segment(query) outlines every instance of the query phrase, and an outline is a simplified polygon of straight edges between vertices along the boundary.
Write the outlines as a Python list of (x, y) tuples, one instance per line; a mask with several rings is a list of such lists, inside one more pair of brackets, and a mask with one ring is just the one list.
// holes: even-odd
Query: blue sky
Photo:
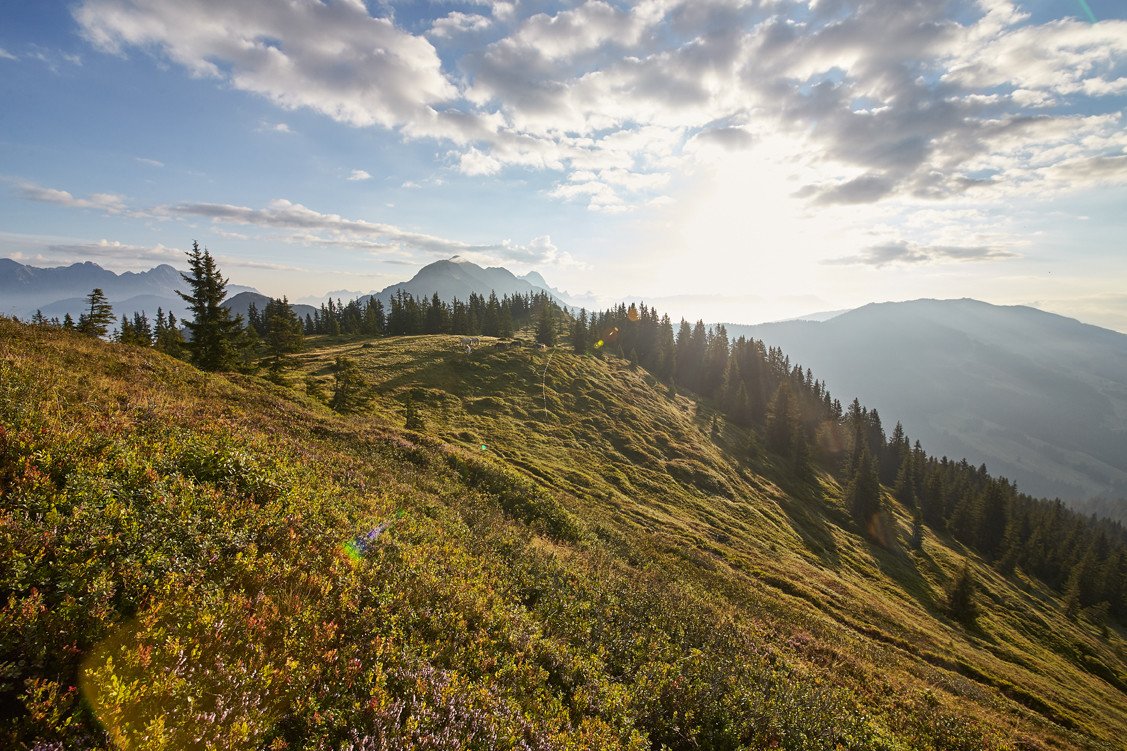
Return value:
[(408, 277), (424, 263), (456, 255), (522, 272), (537, 268), (555, 285), (602, 301), (641, 296), (677, 314), (749, 323), (882, 300), (967, 296), (1004, 304), (1031, 304), (1127, 332), (1127, 7), (1117, 0), (1011, 2), (649, 0), (637, 3), (136, 0), (8, 1), (0, 14), (0, 255), (44, 267), (91, 259), (118, 271), (180, 260), (194, 239), (211, 248), (232, 280), (295, 299), (339, 289), (366, 292)]

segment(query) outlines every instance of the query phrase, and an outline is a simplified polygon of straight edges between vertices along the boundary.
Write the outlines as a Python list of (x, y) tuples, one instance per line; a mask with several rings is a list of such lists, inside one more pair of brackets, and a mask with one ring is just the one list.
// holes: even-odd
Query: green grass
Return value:
[[(561, 350), (460, 351), (456, 337), (411, 337), (363, 342), (314, 342), (279, 386), (255, 377), (208, 375), (154, 353), (0, 322), (0, 558), (15, 562), (2, 573), (0, 745), (23, 748), (55, 740), (72, 747), (185, 748), (446, 748), (456, 739), (466, 748), (630, 748), (1117, 749), (1127, 726), (1125, 639), (1119, 627), (1066, 618), (1056, 594), (1021, 576), (1005, 578), (972, 556), (970, 564), (982, 585), (978, 626), (967, 629), (943, 615), (944, 592), (968, 552), (927, 532), (922, 550), (876, 547), (856, 534), (831, 476), (804, 483), (774, 465), (769, 455), (747, 456), (748, 436), (729, 425), (716, 440), (709, 435), (710, 411), (617, 359), (579, 358)], [(356, 358), (374, 397), (361, 415), (338, 415), (304, 392), (307, 374), (332, 384), (332, 364), (340, 354)], [(391, 527), (362, 555), (347, 555), (343, 545), (388, 519)], [(419, 407), (424, 431), (402, 430), (408, 397)], [(908, 540), (909, 516), (890, 499), (900, 540)]]

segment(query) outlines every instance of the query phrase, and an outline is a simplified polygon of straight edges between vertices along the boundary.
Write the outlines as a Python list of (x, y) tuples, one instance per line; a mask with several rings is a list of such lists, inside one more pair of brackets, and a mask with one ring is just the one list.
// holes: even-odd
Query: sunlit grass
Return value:
[[(877, 547), (855, 534), (835, 480), (825, 473), (808, 483), (791, 476), (732, 425), (710, 435), (711, 410), (621, 361), (530, 349), (495, 350), (489, 340), (468, 356), (452, 337), (413, 337), (365, 342), (314, 342), (277, 386), (254, 376), (206, 375), (154, 353), (0, 322), (0, 486), (4, 494), (0, 539), (3, 573), (3, 745), (17, 748), (57, 740), (71, 747), (118, 745), (130, 748), (443, 747), (452, 737), (471, 747), (669, 748), (1114, 748), (1127, 721), (1123, 634), (1066, 618), (1057, 596), (1031, 580), (1000, 575), (971, 557), (983, 590), (977, 627), (968, 630), (944, 615), (944, 592), (968, 552), (928, 531), (920, 551)], [(309, 375), (331, 393), (334, 363), (341, 354), (357, 359), (374, 399), (358, 414), (338, 415), (306, 390)], [(408, 397), (422, 413), (423, 431), (403, 430)], [(900, 540), (908, 537), (909, 515), (893, 502)]]

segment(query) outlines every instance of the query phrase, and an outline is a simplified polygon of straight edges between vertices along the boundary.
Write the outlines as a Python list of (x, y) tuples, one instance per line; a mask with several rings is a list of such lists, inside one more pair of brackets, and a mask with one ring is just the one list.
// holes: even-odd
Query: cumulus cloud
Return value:
[(432, 37), (448, 38), (464, 34), (484, 31), (492, 26), (492, 20), (479, 14), (469, 14), (458, 11), (454, 11), (443, 17), (435, 20), (432, 24), (429, 33)]
[(396, 27), (390, 19), (371, 16), (361, 0), (279, 3), (268, 0), (243, 0), (233, 3), (222, 0), (86, 0), (76, 7), (73, 14), (87, 40), (102, 50), (119, 54), (130, 48), (148, 49), (186, 68), (192, 75), (222, 79), (238, 89), (262, 95), (284, 109), (308, 108), (350, 125), (395, 127), (415, 119), (428, 105), (450, 100), (457, 92), (442, 72), (439, 57), (430, 42)]
[(371, 174), (364, 170), (360, 169), (354, 169), (346, 179), (349, 181), (364, 181), (369, 180), (372, 178)]
[[(432, 21), (422, 37), (370, 13), (360, 0), (277, 3), (266, 0), (83, 0), (73, 13), (89, 41), (110, 52), (144, 49), (183, 66), (194, 75), (215, 77), (288, 108), (305, 107), (351, 125), (395, 128), (408, 139), (433, 139), (447, 144), (446, 162), (466, 175), (488, 177), (516, 168), (559, 175), (549, 194), (604, 212), (649, 205), (665, 190), (665, 177), (690, 172), (695, 162), (753, 148), (763, 133), (798, 134), (802, 150), (780, 155), (806, 182), (786, 189), (816, 204), (877, 204), (896, 199), (954, 201), (973, 191), (977, 200), (1066, 189), (1067, 176), (1083, 185), (1127, 182), (1112, 160), (1127, 150), (1123, 97), (1127, 95), (1127, 21), (1036, 21), (1009, 0), (890, 3), (873, 0), (823, 0), (818, 3), (656, 0), (627, 4), (582, 0), (548, 11), (540, 4), (478, 3), (481, 13), (454, 10)], [(463, 36), (493, 40), (467, 52)], [(435, 44), (449, 57), (445, 70)]]
[(952, 262), (985, 261), (1010, 259), (1018, 257), (1017, 253), (1001, 247), (983, 246), (962, 246), (920, 245), (904, 241), (899, 241), (869, 247), (856, 255), (832, 259), (826, 263), (838, 265), (867, 265), (879, 268), (891, 265), (907, 265)]

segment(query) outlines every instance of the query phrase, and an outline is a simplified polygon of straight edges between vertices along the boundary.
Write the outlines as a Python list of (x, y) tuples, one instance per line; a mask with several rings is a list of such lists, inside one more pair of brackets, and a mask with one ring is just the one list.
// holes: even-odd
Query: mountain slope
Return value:
[[(155, 353), (0, 321), (0, 545), (2, 590), (0, 737), (14, 749), (57, 740), (70, 748), (107, 745), (89, 710), (119, 745), (332, 748), (596, 748), (985, 749), (1114, 748), (1127, 721), (1123, 632), (1065, 618), (1058, 597), (1033, 580), (1001, 576), (971, 556), (970, 564), (984, 587), (978, 628), (968, 630), (943, 616), (943, 593), (966, 552), (926, 531), (921, 552), (874, 547), (854, 532), (833, 479), (801, 483), (763, 457), (746, 461), (747, 437), (731, 427), (713, 439), (705, 412), (620, 360), (484, 347), (467, 355), (456, 337), (410, 337), (318, 346), (301, 356), (291, 390), (256, 378), (204, 374)], [(308, 379), (331, 386), (337, 356), (354, 357), (370, 387), (372, 404), (359, 415), (339, 416), (305, 394)], [(420, 408), (425, 433), (399, 430), (408, 397)], [(906, 510), (894, 505), (900, 536), (908, 533)]]
[[(264, 311), (271, 298), (253, 291), (244, 291), (227, 298), (221, 303), (235, 315), (239, 315), (247, 319), (250, 305), (254, 303), (260, 314)], [(294, 313), (303, 320), (308, 315), (313, 315), (319, 312), (319, 308), (309, 305), (295, 303), (290, 305)]]
[(546, 286), (542, 287), (516, 275), (502, 267), (483, 268), (471, 262), (456, 257), (449, 260), (440, 260), (423, 267), (410, 280), (392, 285), (373, 295), (361, 299), (372, 297), (380, 300), (386, 304), (401, 291), (416, 297), (429, 298), (436, 293), (443, 300), (448, 302), (456, 298), (465, 302), (472, 292), (486, 297), (493, 291), (499, 298), (508, 295), (527, 295), (550, 291)]
[(1000, 307), (972, 300), (918, 300), (914, 302), (871, 304), (822, 322), (797, 321), (728, 328), (732, 335), (748, 335), (783, 349), (794, 361), (814, 370), (837, 396), (854, 396), (878, 410), (887, 426), (901, 420), (910, 437), (920, 440), (930, 453), (985, 463), (992, 472), (1014, 479), (1024, 491), (1043, 496), (1079, 499), (1098, 494), (1127, 498), (1127, 336), (1027, 307)]

